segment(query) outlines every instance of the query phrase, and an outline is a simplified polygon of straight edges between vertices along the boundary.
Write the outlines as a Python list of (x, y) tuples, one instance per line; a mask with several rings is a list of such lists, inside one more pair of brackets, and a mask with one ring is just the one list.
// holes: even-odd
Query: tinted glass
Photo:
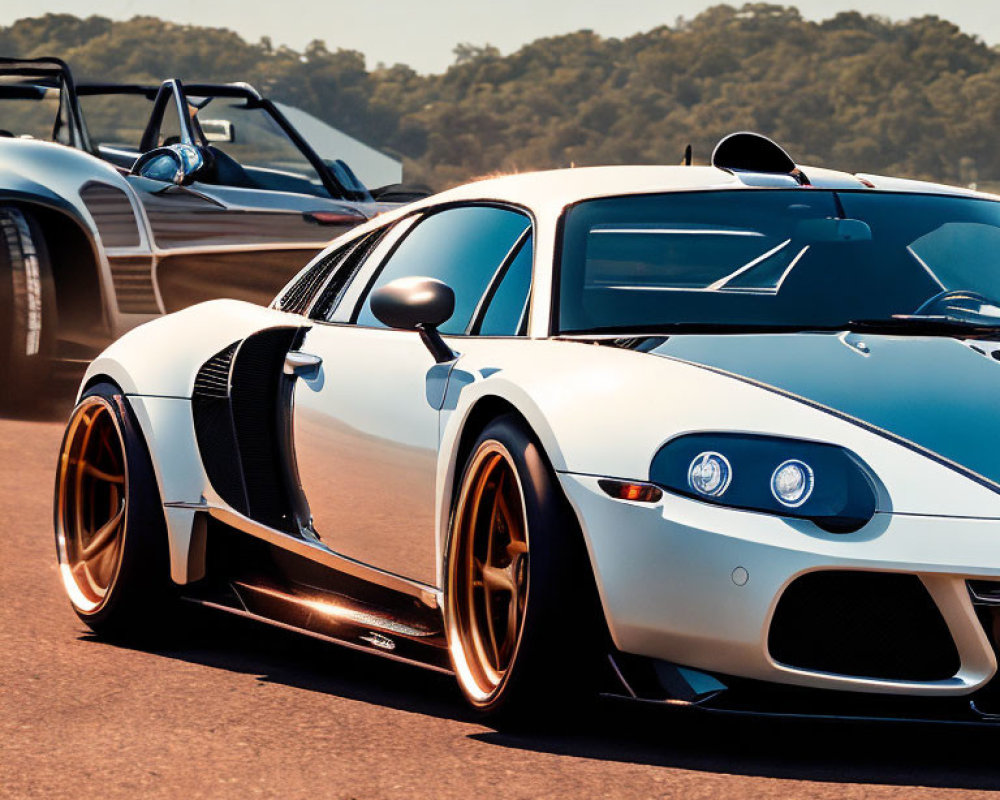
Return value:
[(521, 235), (530, 225), (528, 218), (514, 211), (484, 206), (468, 206), (439, 212), (422, 221), (405, 237), (384, 266), (365, 299), (357, 319), (358, 324), (384, 328), (371, 312), (368, 300), (372, 291), (400, 277), (423, 276), (436, 278), (448, 284), (455, 292), (455, 311), (451, 318), (440, 327), (441, 333), (458, 334), (464, 333), (481, 298), (499, 267)]
[[(153, 107), (152, 100), (141, 94), (123, 94), (91, 95), (83, 94), (79, 98), (93, 146), (105, 145), (137, 152)], [(179, 132), (175, 109), (173, 127)], [(171, 109), (165, 112), (165, 117), (170, 113)]]
[(853, 320), (889, 319), (895, 314), (912, 314), (931, 297), (944, 290), (970, 290), (1000, 301), (1000, 203), (976, 199), (876, 192), (797, 190), (707, 192), (607, 199), (584, 202), (568, 212), (561, 260), (559, 326), (561, 331), (628, 330), (674, 325), (836, 327)]
[[(215, 156), (216, 168), (198, 179), (203, 182), (267, 190), (284, 191), (329, 197), (321, 177), (306, 156), (283, 130), (267, 109), (243, 98), (217, 97), (208, 98), (188, 95), (189, 112), (199, 125), (207, 145)], [(141, 94), (109, 94), (105, 95), (83, 95), (81, 102), (93, 143), (128, 150), (137, 150), (154, 105), (153, 99)], [(158, 144), (167, 144), (178, 141), (181, 131), (176, 106), (172, 101), (164, 110)]]
[(316, 169), (265, 108), (243, 99), (216, 97), (210, 99), (191, 97), (195, 115), (216, 156), (220, 152), (228, 167), (227, 178), (223, 176), (217, 182), (226, 184), (233, 183), (251, 188), (309, 194), (325, 197), (329, 196)]
[[(47, 86), (42, 82), (34, 83), (28, 78), (21, 76), (0, 76), (0, 128), (12, 135), (49, 141), (53, 140), (53, 133), (60, 119), (65, 126), (65, 114), (60, 115), (60, 89), (52, 86)], [(67, 141), (67, 136), (61, 136), (60, 141)]]
[(517, 255), (509, 266), (488, 306), (479, 330), (480, 335), (508, 336), (518, 334), (527, 304), (532, 275), (533, 245), (530, 236), (520, 248)]

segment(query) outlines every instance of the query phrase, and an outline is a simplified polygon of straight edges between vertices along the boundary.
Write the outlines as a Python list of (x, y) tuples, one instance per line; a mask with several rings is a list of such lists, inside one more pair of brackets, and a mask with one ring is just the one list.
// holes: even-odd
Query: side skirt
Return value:
[(315, 559), (320, 547), (315, 554), (300, 552), (302, 541), (278, 533), (278, 537), (300, 545), (293, 550), (281, 547), (278, 541), (253, 537), (209, 518), (207, 537), (207, 578), (181, 588), (185, 600), (384, 657), (446, 673), (451, 672), (442, 616), (436, 602), (429, 606), (427, 599), (378, 581), (382, 574), (373, 569), (370, 577), (363, 574), (363, 565), (352, 564), (350, 573)]

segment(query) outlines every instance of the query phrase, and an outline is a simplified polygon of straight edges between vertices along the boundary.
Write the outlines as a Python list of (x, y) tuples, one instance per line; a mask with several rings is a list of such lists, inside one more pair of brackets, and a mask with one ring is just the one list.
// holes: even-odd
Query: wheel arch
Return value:
[(91, 338), (96, 334), (106, 338), (109, 328), (108, 309), (102, 289), (99, 251), (97, 241), (83, 218), (68, 204), (46, 202), (43, 198), (3, 192), (0, 196), (0, 205), (16, 208), (32, 217), (40, 228), (51, 267), (55, 285), (57, 316), (60, 335), (69, 335), (79, 339)]
[(516, 415), (528, 429), (533, 431), (527, 419), (512, 402), (502, 397), (495, 395), (486, 395), (478, 400), (471, 408), (466, 416), (459, 435), (454, 461), (451, 470), (451, 486), (448, 495), (449, 505), (454, 502), (458, 489), (458, 474), (464, 467), (476, 439), (492, 421), (506, 415)]
[[(205, 573), (205, 518), (191, 509), (166, 507), (165, 501), (170, 499), (171, 481), (167, 480), (171, 471), (163, 465), (162, 446), (165, 431), (176, 431), (176, 422), (187, 414), (188, 410), (164, 414), (163, 402), (187, 405), (187, 401), (179, 398), (160, 399), (160, 407), (150, 407), (146, 398), (131, 395), (111, 370), (96, 370), (85, 378), (77, 397), (78, 404), (85, 393), (99, 384), (108, 384), (121, 394), (121, 402), (131, 415), (140, 445), (149, 456), (155, 490), (163, 514), (171, 580), (178, 585), (199, 579)], [(177, 463), (190, 467), (183, 472), (192, 476), (194, 485), (201, 485), (201, 475), (196, 475), (190, 466), (199, 461), (195, 447), (180, 447), (181, 460)]]
[[(483, 393), (470, 402), (466, 408), (454, 411), (460, 418), (449, 423), (443, 432), (439, 473), (440, 486), (439, 497), (438, 573), (439, 585), (443, 585), (444, 570), (451, 534), (451, 520), (462, 472), (477, 438), (490, 423), (503, 416), (512, 415), (520, 421), (537, 444), (547, 466), (555, 473), (563, 461), (562, 453), (542, 411), (525, 398), (512, 397), (505, 392)], [(558, 498), (582, 539), (583, 531), (580, 518), (560, 486)], [(554, 482), (559, 486), (557, 477)]]
[[(499, 393), (485, 393), (470, 402), (457, 430), (452, 430), (453, 441), (445, 486), (439, 496), (441, 503), (441, 531), (439, 539), (438, 581), (443, 593), (447, 591), (448, 562), (453, 544), (453, 516), (459, 492), (462, 472), (471, 455), (477, 439), (494, 420), (510, 416), (519, 422), (536, 445), (540, 456), (551, 474), (553, 498), (565, 523), (568, 549), (563, 555), (575, 568), (578, 597), (583, 603), (583, 614), (593, 623), (587, 632), (593, 636), (592, 646), (602, 659), (612, 642), (607, 610), (598, 577), (594, 555), (580, 512), (565, 491), (559, 479), (559, 465), (563, 465), (563, 454), (543, 412), (526, 396), (520, 399)], [(442, 610), (448, 598), (442, 595)]]
[(98, 384), (105, 383), (111, 384), (121, 391), (122, 391), (120, 384), (113, 376), (105, 372), (98, 372), (87, 377), (80, 387), (77, 396), (77, 403), (85, 393)]
[(59, 325), (61, 333), (83, 338), (97, 334), (105, 336), (109, 330), (108, 310), (103, 293), (97, 242), (80, 220), (65, 212), (38, 204), (23, 204), (22, 208), (32, 214), (38, 222), (47, 248), (55, 282)]

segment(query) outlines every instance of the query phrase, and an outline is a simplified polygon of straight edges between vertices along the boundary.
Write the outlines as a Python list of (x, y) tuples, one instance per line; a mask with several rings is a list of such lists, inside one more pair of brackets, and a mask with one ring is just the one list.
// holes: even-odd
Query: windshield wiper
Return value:
[(655, 335), (692, 334), (756, 334), (843, 331), (846, 326), (822, 326), (802, 324), (732, 323), (695, 322), (678, 322), (643, 325), (615, 326), (603, 326), (582, 330), (563, 330), (557, 335), (567, 338), (608, 337), (615, 336), (630, 337)]
[(900, 314), (886, 318), (851, 320), (844, 327), (848, 330), (860, 332), (914, 334), (933, 336), (952, 336), (959, 335), (965, 338), (996, 337), (1000, 334), (1000, 317), (994, 322), (965, 319), (947, 315), (924, 315), (916, 314), (904, 315)]

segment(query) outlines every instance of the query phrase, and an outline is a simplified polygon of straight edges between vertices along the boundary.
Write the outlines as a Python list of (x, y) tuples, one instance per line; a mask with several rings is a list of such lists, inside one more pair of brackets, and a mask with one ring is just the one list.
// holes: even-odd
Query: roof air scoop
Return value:
[(745, 131), (731, 134), (723, 138), (716, 146), (712, 155), (711, 162), (714, 167), (733, 172), (748, 172), (785, 175), (790, 176), (801, 185), (809, 185), (809, 181), (785, 150), (772, 140), (760, 134)]

